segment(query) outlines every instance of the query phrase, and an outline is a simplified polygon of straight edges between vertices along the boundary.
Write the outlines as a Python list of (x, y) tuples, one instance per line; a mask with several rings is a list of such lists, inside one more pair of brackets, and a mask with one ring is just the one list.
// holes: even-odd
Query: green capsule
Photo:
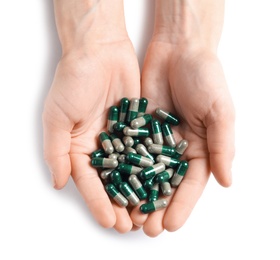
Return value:
[(169, 146), (157, 144), (153, 144), (148, 147), (148, 151), (153, 154), (159, 154), (168, 156), (173, 157), (173, 156), (175, 153), (175, 148)]
[(122, 181), (122, 177), (120, 172), (116, 170), (113, 170), (110, 174), (110, 176), (112, 184), (114, 184), (117, 188), (118, 186)]
[(151, 177), (153, 178), (148, 179), (143, 182), (143, 185), (146, 190), (150, 190), (153, 186), (155, 182), (155, 180), (154, 182), (155, 177)]
[(105, 132), (101, 132), (99, 135), (99, 139), (104, 150), (106, 154), (110, 154), (114, 152), (114, 148), (110, 139), (109, 135)]
[(107, 129), (109, 133), (113, 133), (114, 131), (114, 127), (113, 129), (114, 124), (118, 122), (119, 114), (119, 110), (117, 106), (111, 106), (109, 110), (109, 113), (107, 123)]
[(173, 132), (170, 126), (171, 125), (165, 122), (163, 123), (162, 124), (162, 128), (163, 136), (167, 144), (168, 145), (172, 147), (175, 147), (176, 146), (176, 142), (174, 137)]
[(156, 161), (159, 162), (161, 162), (165, 164), (167, 167), (176, 168), (178, 165), (179, 167), (180, 161), (177, 159), (173, 158), (169, 156), (163, 155), (159, 155), (156, 157)]
[(130, 123), (131, 128), (136, 129), (137, 129), (146, 125), (152, 120), (152, 115), (148, 114), (146, 114), (140, 117), (138, 117), (132, 120)]
[(169, 112), (166, 111), (160, 108), (157, 108), (155, 112), (156, 112), (156, 114), (166, 122), (176, 126), (177, 125), (179, 125), (180, 121), (178, 117), (176, 117), (173, 113)]
[(132, 153), (128, 153), (126, 157), (126, 160), (131, 163), (138, 166), (143, 167), (148, 167), (153, 165), (153, 161), (150, 159), (139, 154)]
[(104, 150), (105, 149), (100, 148), (102, 149), (99, 149), (91, 153), (90, 157), (92, 158), (101, 157), (106, 157), (107, 155)]
[(135, 149), (136, 149), (137, 153), (152, 160), (154, 163), (155, 161), (155, 160), (153, 156), (149, 153), (146, 147), (142, 144), (138, 144)]
[(144, 98), (140, 98), (139, 103), (138, 113), (138, 117), (142, 116), (146, 113), (146, 109), (148, 104), (148, 100), (147, 99), (143, 97)]
[(128, 110), (130, 103), (129, 99), (125, 97), (121, 99), (120, 103), (120, 107), (119, 120), (117, 121), (121, 122), (125, 122), (126, 120), (126, 118)]
[(118, 122), (116, 123), (115, 123), (113, 127), (115, 131), (120, 132), (122, 132), (125, 127), (128, 127), (126, 126), (128, 125), (123, 122)]
[(142, 180), (146, 180), (151, 178), (155, 176), (157, 174), (165, 170), (166, 167), (165, 166), (163, 163), (159, 163), (155, 164), (151, 166), (147, 167), (143, 169), (142, 170), (139, 174)]
[(137, 145), (142, 142), (141, 141), (139, 138), (135, 137), (133, 137), (133, 144), (132, 148), (136, 149)]
[(182, 140), (176, 145), (175, 149), (175, 153), (174, 158), (178, 158), (177, 159), (181, 157), (187, 148), (188, 146), (188, 141), (183, 139), (184, 140)]
[(110, 169), (105, 169), (101, 171), (100, 176), (100, 177), (102, 180), (107, 182), (108, 179), (110, 179), (111, 172), (115, 170), (112, 168), (111, 169), (109, 168)]
[(91, 163), (92, 166), (94, 167), (111, 168), (116, 168), (118, 165), (118, 161), (114, 159), (106, 158), (102, 158), (96, 157), (98, 158), (92, 158)]
[(148, 200), (149, 202), (158, 200), (159, 196), (159, 185), (158, 183), (154, 183), (154, 184), (150, 190), (149, 196)]
[(163, 136), (161, 128), (161, 124), (159, 120), (155, 119), (154, 118), (151, 122), (152, 130), (152, 134), (153, 142), (156, 144), (160, 144), (162, 145), (164, 143)]
[(184, 161), (181, 161), (176, 171), (175, 171), (171, 180), (171, 186), (176, 187), (180, 185), (178, 184), (180, 184), (188, 169), (188, 165), (189, 166), (187, 161), (186, 160), (182, 160)]
[(131, 186), (126, 182), (121, 182), (119, 185), (119, 189), (120, 191), (126, 198), (131, 204), (131, 205), (135, 206), (139, 204), (140, 200), (136, 194), (133, 190)]
[(148, 128), (143, 128), (133, 129), (129, 127), (125, 127), (123, 130), (123, 134), (127, 136), (139, 136), (137, 137), (144, 136), (149, 136), (150, 133)]
[(143, 168), (132, 165), (124, 163), (120, 163), (117, 168), (118, 171), (127, 175), (136, 174), (142, 171), (142, 169)]
[(159, 184), (166, 182), (173, 176), (174, 170), (175, 169), (169, 168), (164, 171), (160, 173), (155, 176), (154, 181), (157, 183), (161, 183)]
[(130, 103), (127, 114), (126, 121), (129, 125), (130, 123), (130, 122), (138, 116), (139, 103), (139, 99), (137, 98), (132, 98), (130, 101)]
[(145, 189), (139, 179), (138, 179), (137, 175), (133, 174), (129, 176), (128, 180), (130, 184), (134, 190), (136, 194), (140, 200), (146, 199), (148, 195)]
[(110, 136), (109, 136), (111, 140), (112, 144), (114, 148), (114, 150), (116, 150), (118, 152), (122, 152), (125, 148), (125, 147), (122, 142), (121, 140), (118, 136), (114, 134), (110, 134)]
[(167, 200), (163, 199), (159, 199), (159, 200), (154, 201), (143, 204), (140, 207), (140, 211), (145, 214), (154, 212), (155, 211), (162, 209), (167, 207), (168, 203), (167, 204)]
[(105, 189), (111, 198), (113, 198), (113, 199), (119, 206), (124, 207), (128, 206), (128, 201), (118, 190), (114, 185), (110, 183), (105, 186)]

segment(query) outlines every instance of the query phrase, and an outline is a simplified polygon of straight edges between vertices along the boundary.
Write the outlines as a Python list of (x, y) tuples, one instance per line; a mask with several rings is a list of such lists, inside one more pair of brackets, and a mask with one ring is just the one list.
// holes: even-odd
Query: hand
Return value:
[[(79, 37), (89, 34), (79, 32), (78, 36), (69, 34), (65, 37), (65, 32), (60, 32), (65, 28), (70, 29), (62, 21), (58, 21), (58, 27), (63, 45), (63, 56), (58, 65), (51, 88), (46, 99), (43, 114), (44, 140), (44, 155), (52, 175), (55, 189), (60, 189), (64, 187), (70, 175), (71, 175), (78, 189), (85, 201), (93, 216), (100, 225), (107, 228), (114, 227), (117, 231), (122, 233), (131, 230), (132, 222), (126, 208), (120, 208), (110, 201), (96, 170), (90, 164), (90, 153), (101, 147), (98, 136), (101, 131), (106, 131), (106, 125), (109, 107), (118, 103), (122, 97), (140, 97), (140, 82), (139, 67), (134, 50), (125, 30), (120, 31), (121, 26), (117, 26), (110, 34), (111, 28), (104, 29), (106, 36), (92, 32), (92, 39), (86, 41), (86, 46), (82, 45), (84, 39), (79, 39), (79, 46), (69, 46), (69, 42), (75, 42), (64, 39)], [(59, 0), (56, 7), (56, 13), (60, 12)], [(95, 21), (96, 28), (101, 28), (96, 25), (99, 21)], [(114, 20), (112, 15), (109, 20)]]
[(220, 184), (225, 187), (231, 185), (231, 165), (234, 154), (234, 107), (227, 86), (222, 67), (217, 57), (213, 52), (205, 50), (196, 51), (185, 45), (181, 46), (159, 41), (152, 41), (149, 47), (144, 64), (142, 78), (142, 95), (148, 99), (150, 112), (160, 107), (179, 116), (181, 120), (180, 125), (172, 128), (177, 143), (182, 139), (188, 140), (189, 146), (181, 158), (189, 161), (189, 168), (186, 175), (178, 188), (173, 191), (173, 196), (167, 197), (169, 205), (166, 209), (155, 212), (149, 215), (140, 214), (138, 207), (132, 211), (131, 218), (135, 225), (142, 226), (145, 233), (149, 236), (153, 237), (158, 235), (165, 229), (169, 231), (175, 231), (184, 224), (205, 188), (211, 171)]

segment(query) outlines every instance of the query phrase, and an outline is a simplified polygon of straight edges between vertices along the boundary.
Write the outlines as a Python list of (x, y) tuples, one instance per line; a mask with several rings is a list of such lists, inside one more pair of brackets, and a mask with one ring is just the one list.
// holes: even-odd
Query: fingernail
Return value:
[(56, 185), (56, 181), (55, 176), (54, 174), (51, 174), (51, 178), (53, 187), (57, 186)]

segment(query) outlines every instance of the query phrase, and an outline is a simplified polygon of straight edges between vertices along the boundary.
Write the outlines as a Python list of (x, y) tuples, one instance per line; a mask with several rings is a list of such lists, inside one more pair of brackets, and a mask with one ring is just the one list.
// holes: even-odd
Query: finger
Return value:
[(54, 188), (59, 189), (63, 188), (66, 184), (70, 176), (71, 170), (71, 166), (69, 154), (71, 141), (71, 137), (70, 132), (60, 128), (52, 124), (48, 117), (44, 113), (43, 115), (44, 142), (44, 157), (47, 164), (51, 173)]
[(98, 175), (97, 171), (90, 164), (90, 159), (88, 155), (82, 154), (71, 154), (72, 170), (72, 176), (77, 188), (81, 194), (93, 216), (99, 224), (105, 228), (112, 228), (116, 223), (116, 215), (111, 202)]
[(121, 207), (112, 203), (116, 216), (116, 223), (114, 226), (115, 230), (119, 232), (120, 233), (126, 233), (132, 230), (133, 226), (131, 219), (126, 208)]
[(132, 221), (134, 224), (135, 225), (140, 227), (143, 226), (148, 217), (148, 214), (143, 214), (140, 210), (140, 206), (144, 203), (146, 203), (146, 201), (141, 201), (141, 203), (133, 208), (130, 214), (130, 217)]
[(232, 182), (232, 178), (231, 169), (234, 156), (234, 121), (228, 117), (227, 120), (218, 121), (210, 125), (207, 129), (207, 133), (208, 147), (210, 155), (210, 162), (211, 170), (219, 184), (225, 187), (230, 186)]
[(170, 202), (165, 214), (163, 221), (163, 227), (168, 231), (173, 232), (182, 227), (185, 222), (191, 213), (193, 209), (200, 197), (206, 185), (209, 178), (210, 173), (209, 166), (206, 159), (200, 158), (202, 159), (192, 159), (189, 163), (189, 167), (185, 176), (180, 184), (176, 190), (172, 199)]

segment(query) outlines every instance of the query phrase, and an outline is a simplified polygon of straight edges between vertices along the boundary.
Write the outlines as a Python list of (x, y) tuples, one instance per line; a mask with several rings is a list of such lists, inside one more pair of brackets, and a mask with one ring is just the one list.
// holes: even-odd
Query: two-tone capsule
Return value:
[(131, 163), (138, 166), (143, 167), (148, 167), (153, 165), (155, 163), (152, 160), (139, 154), (132, 153), (128, 153), (126, 157), (126, 160)]
[(142, 136), (146, 137), (149, 136), (150, 132), (148, 128), (141, 128), (133, 129), (130, 127), (125, 127), (123, 130), (123, 134), (129, 136), (135, 136), (139, 137)]
[(140, 98), (139, 102), (138, 113), (137, 117), (141, 117), (142, 116), (146, 113), (146, 109), (148, 104), (148, 100), (146, 98), (142, 97), (143, 98)]
[(113, 129), (114, 124), (118, 122), (119, 114), (119, 110), (117, 106), (111, 106), (109, 110), (109, 112), (107, 122), (107, 129), (109, 133), (113, 133), (114, 131), (114, 127)]
[(167, 167), (176, 168), (178, 165), (179, 167), (180, 161), (178, 159), (170, 157), (170, 156), (163, 155), (159, 155), (156, 157), (156, 161), (159, 162), (161, 162), (165, 164)]
[(114, 159), (106, 158), (102, 158), (98, 157), (96, 158), (92, 158), (91, 161), (91, 165), (95, 167), (110, 168), (116, 168), (118, 165), (118, 160)]
[(120, 103), (119, 116), (119, 120), (117, 121), (121, 122), (125, 122), (126, 120), (127, 113), (129, 108), (130, 102), (128, 98), (125, 97), (121, 99)]
[(151, 166), (145, 168), (139, 173), (140, 177), (142, 180), (146, 180), (151, 178), (155, 176), (157, 174), (165, 170), (166, 168), (165, 164), (163, 163), (158, 163), (156, 164), (155, 164)]
[(117, 170), (121, 172), (122, 173), (127, 174), (125, 175), (137, 174), (142, 171), (142, 168), (140, 167), (129, 164), (124, 163), (120, 163), (117, 168)]
[(166, 145), (154, 144), (153, 144), (148, 147), (148, 151), (153, 154), (165, 155), (171, 157), (175, 154), (175, 148)]
[(114, 152), (114, 148), (110, 138), (108, 134), (105, 132), (101, 132), (99, 135), (99, 139), (101, 143), (102, 147), (106, 154), (110, 154)]
[(119, 189), (120, 191), (126, 198), (131, 204), (133, 206), (135, 206), (139, 204), (140, 200), (130, 185), (126, 182), (121, 182), (119, 185)]
[(148, 114), (146, 114), (140, 117), (138, 117), (132, 120), (130, 123), (131, 128), (136, 129), (137, 129), (146, 125), (152, 120), (152, 115)]
[(166, 208), (168, 204), (166, 199), (158, 199), (158, 200), (146, 203), (141, 205), (140, 207), (140, 211), (145, 214), (154, 212), (161, 209)]
[(130, 122), (138, 116), (139, 104), (139, 99), (137, 98), (133, 98), (130, 100), (130, 104), (127, 112), (126, 122), (130, 124)]
[(114, 134), (110, 134), (110, 138), (115, 151), (120, 152), (122, 152), (125, 148), (125, 147), (122, 142), (120, 138), (116, 135)]
[(146, 147), (142, 144), (138, 144), (136, 147), (136, 149), (137, 153), (152, 160), (154, 162), (155, 162), (154, 158), (149, 152)]
[(158, 200), (159, 196), (159, 183), (154, 183), (150, 190), (149, 195), (148, 201), (154, 201)]
[(163, 122), (161, 127), (162, 127), (163, 136), (166, 142), (169, 146), (174, 147), (176, 146), (176, 142), (174, 137), (173, 132), (170, 126), (170, 124), (166, 123), (167, 122)]
[(177, 169), (174, 173), (172, 178), (171, 179), (171, 185), (172, 187), (176, 187), (179, 186), (179, 185), (183, 179), (183, 178), (185, 175), (188, 169), (188, 162), (186, 160), (182, 160), (184, 161), (181, 161)]
[(175, 150), (174, 158), (178, 158), (177, 159), (181, 157), (187, 148), (188, 146), (188, 141), (183, 139), (184, 140), (182, 140), (176, 145)]
[(152, 130), (152, 134), (153, 142), (156, 144), (160, 144), (162, 145), (164, 143), (163, 136), (162, 132), (161, 127), (160, 121), (156, 119), (153, 119), (151, 122)]
[(180, 121), (178, 117), (177, 117), (172, 113), (167, 111), (160, 108), (157, 108), (155, 112), (156, 112), (156, 114), (166, 122), (176, 126), (177, 125), (179, 125)]
[(110, 196), (119, 206), (124, 207), (128, 206), (129, 202), (128, 201), (122, 193), (111, 183), (110, 183), (105, 186), (105, 189)]
[(130, 184), (134, 190), (136, 194), (140, 200), (143, 200), (147, 198), (148, 194), (145, 189), (141, 182), (138, 178), (136, 174), (133, 174), (129, 176), (128, 180)]
[(174, 169), (170, 168), (169, 168), (164, 171), (160, 173), (155, 176), (154, 181), (157, 183), (161, 183), (159, 184), (166, 182), (168, 182), (171, 177), (172, 177), (174, 173)]
[(172, 193), (172, 189), (171, 184), (167, 181), (168, 182), (164, 182), (160, 184), (161, 191), (164, 196), (170, 196)]

